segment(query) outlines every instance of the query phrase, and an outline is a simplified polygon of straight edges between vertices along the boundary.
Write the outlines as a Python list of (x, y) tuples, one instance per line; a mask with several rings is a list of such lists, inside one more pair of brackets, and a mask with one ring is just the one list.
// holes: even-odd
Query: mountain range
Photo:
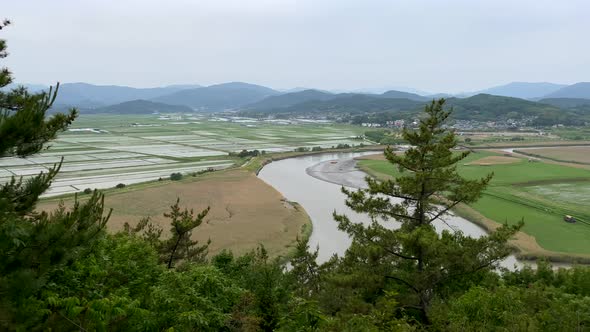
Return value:
[[(290, 114), (362, 114), (384, 112), (413, 112), (434, 98), (444, 97), (448, 99), (448, 104), (455, 107), (455, 117), (466, 117), (472, 119), (493, 120), (496, 115), (556, 114), (549, 116), (555, 119), (561, 119), (570, 112), (586, 113), (590, 108), (590, 82), (582, 82), (571, 85), (566, 85), (542, 82), (538, 83), (516, 82), (458, 96), (445, 94), (425, 95), (404, 91), (392, 90), (378, 94), (354, 92), (336, 93), (323, 90), (298, 88), (281, 92), (264, 86), (238, 82), (233, 82), (208, 86), (201, 86), (196, 84), (178, 85), (150, 88), (138, 88), (110, 85), (94, 85), (86, 83), (68, 83), (60, 85), (58, 97), (54, 105), (55, 110), (74, 106), (79, 108), (82, 113), (110, 113), (147, 114), (155, 112), (203, 112), (236, 111), (251, 115)], [(34, 92), (48, 88), (40, 85), (25, 85)]]

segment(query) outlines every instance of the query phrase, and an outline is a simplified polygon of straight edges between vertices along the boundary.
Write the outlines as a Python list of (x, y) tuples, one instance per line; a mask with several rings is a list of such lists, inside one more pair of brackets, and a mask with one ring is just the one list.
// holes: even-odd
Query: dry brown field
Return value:
[(571, 162), (586, 163), (590, 164), (590, 146), (581, 146), (579, 147), (570, 147), (548, 148), (530, 149), (524, 150), (524, 152), (537, 155), (555, 160), (567, 162)]
[[(307, 213), (298, 205), (285, 201), (281, 194), (250, 172), (243, 170), (233, 170), (211, 173), (199, 178), (190, 178), (177, 182), (168, 181), (143, 187), (125, 189), (121, 192), (112, 191), (106, 194), (105, 207), (114, 209), (108, 224), (108, 230), (114, 232), (121, 230), (126, 222), (133, 225), (144, 217), (149, 217), (164, 229), (164, 235), (168, 236), (169, 220), (163, 216), (179, 197), (181, 206), (193, 209), (197, 213), (209, 206), (211, 210), (202, 225), (193, 232), (193, 238), (203, 243), (211, 238), (210, 254), (215, 254), (224, 249), (229, 249), (237, 253), (244, 253), (262, 244), (274, 255), (284, 255), (288, 253), (297, 236), (301, 236), (304, 227), (311, 227)], [(40, 203), (38, 210), (52, 210), (60, 203), (57, 199)], [(73, 198), (64, 200), (65, 206), (71, 206)]]

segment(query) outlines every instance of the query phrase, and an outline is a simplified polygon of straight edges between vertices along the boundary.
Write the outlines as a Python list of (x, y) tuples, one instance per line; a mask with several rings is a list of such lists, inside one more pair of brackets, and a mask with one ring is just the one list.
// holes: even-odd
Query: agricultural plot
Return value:
[(255, 149), (268, 152), (281, 152), (292, 151), (298, 147), (311, 147), (316, 146), (329, 147), (342, 143), (358, 145), (366, 142), (351, 139), (363, 133), (363, 129), (350, 126), (320, 124), (288, 125), (242, 118), (212, 118), (188, 114), (167, 116), (151, 115), (83, 115), (75, 121), (70, 131), (63, 133), (51, 143), (49, 149), (29, 158), (1, 158), (0, 163), (0, 181), (5, 182), (13, 176), (32, 176), (48, 170), (63, 159), (60, 173), (45, 196), (52, 196), (83, 191), (87, 188), (107, 189), (120, 183), (131, 184), (167, 178), (172, 172), (191, 173), (210, 168), (221, 169), (234, 165), (235, 159), (230, 158), (228, 153)]
[[(525, 221), (524, 232), (533, 236), (541, 247), (555, 252), (590, 254), (590, 180), (590, 170), (552, 163), (536, 162), (529, 162), (527, 158), (506, 157), (492, 152), (482, 151), (472, 154), (458, 166), (459, 173), (468, 178), (481, 178), (493, 171), (494, 178), (480, 200), (472, 205), (473, 208), (488, 218), (500, 223), (515, 224), (521, 220)], [(360, 160), (359, 165), (375, 174), (394, 176), (400, 175), (386, 160)], [(564, 215), (574, 215), (578, 222), (573, 224), (564, 222)]]
[(529, 155), (544, 158), (556, 161), (577, 163), (584, 164), (590, 164), (590, 146), (573, 146), (569, 147), (541, 148), (518, 149), (519, 152), (527, 153), (525, 154)]

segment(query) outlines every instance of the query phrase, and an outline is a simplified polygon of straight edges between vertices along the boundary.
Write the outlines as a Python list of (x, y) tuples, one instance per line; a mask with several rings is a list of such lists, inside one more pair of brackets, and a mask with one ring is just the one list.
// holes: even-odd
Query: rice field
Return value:
[[(590, 175), (590, 170), (582, 168), (549, 162), (529, 162), (527, 158), (505, 157), (490, 151), (479, 151), (464, 159), (457, 169), (465, 178), (478, 179), (493, 171), (494, 177), (480, 199), (470, 206), (484, 216), (499, 223), (514, 224), (522, 220), (526, 223), (522, 231), (532, 236), (542, 248), (555, 252), (590, 255)], [(399, 172), (386, 160), (359, 160), (359, 165), (373, 175), (383, 178), (400, 176)], [(563, 222), (564, 215), (572, 215), (579, 221), (574, 224)], [(506, 158), (511, 159), (509, 164)]]
[(7, 181), (13, 176), (26, 178), (46, 171), (64, 159), (59, 173), (45, 197), (74, 193), (87, 189), (103, 189), (115, 187), (119, 182), (126, 185), (167, 178), (173, 172), (190, 173), (212, 168), (221, 170), (232, 166), (240, 160), (229, 156), (230, 152), (255, 149), (269, 153), (293, 151), (296, 147), (330, 147), (340, 144), (358, 145), (365, 142), (354, 138), (363, 133), (363, 128), (323, 123), (289, 123), (285, 120), (273, 121), (258, 121), (254, 119), (223, 117), (212, 117), (179, 114), (175, 115), (81, 115), (73, 124), (69, 131), (60, 134), (56, 140), (51, 142), (48, 149), (36, 155), (25, 158), (0, 158), (0, 183)]

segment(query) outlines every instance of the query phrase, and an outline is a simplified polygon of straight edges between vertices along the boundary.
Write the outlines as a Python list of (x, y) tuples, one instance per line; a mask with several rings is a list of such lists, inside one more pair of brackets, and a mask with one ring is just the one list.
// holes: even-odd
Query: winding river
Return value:
[[(368, 216), (357, 214), (345, 205), (345, 195), (340, 191), (341, 185), (350, 188), (362, 188), (365, 184), (365, 173), (354, 168), (356, 163), (353, 158), (368, 154), (375, 154), (375, 152), (363, 152), (359, 153), (329, 153), (291, 158), (273, 162), (265, 166), (259, 173), (259, 178), (272, 186), (282, 194), (286, 199), (297, 202), (302, 205), (312, 220), (313, 230), (309, 242), (311, 248), (319, 247), (318, 262), (328, 261), (334, 254), (342, 256), (352, 242), (346, 233), (339, 230), (332, 216), (334, 211), (341, 214), (346, 214), (352, 221), (366, 223), (370, 222)], [(467, 220), (451, 214), (444, 217), (444, 220), (438, 220), (433, 223), (437, 231), (448, 230), (461, 230), (464, 234), (474, 237), (479, 237), (487, 233), (483, 229)], [(514, 256), (510, 256), (500, 264), (504, 267), (512, 269), (522, 266)], [(398, 228), (397, 222), (387, 222), (387, 227)]]

